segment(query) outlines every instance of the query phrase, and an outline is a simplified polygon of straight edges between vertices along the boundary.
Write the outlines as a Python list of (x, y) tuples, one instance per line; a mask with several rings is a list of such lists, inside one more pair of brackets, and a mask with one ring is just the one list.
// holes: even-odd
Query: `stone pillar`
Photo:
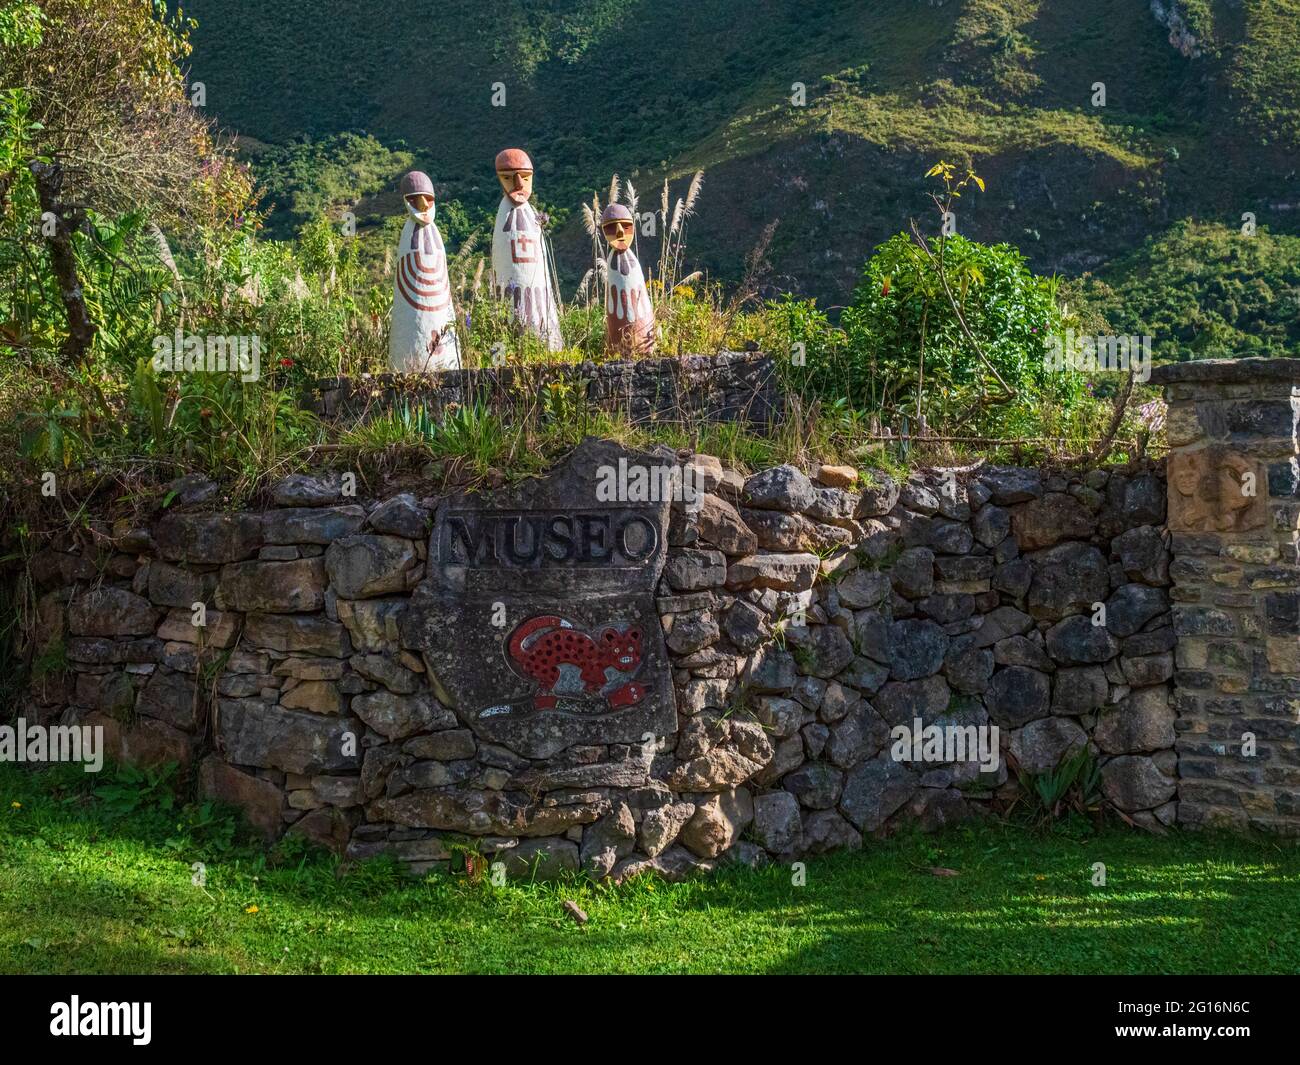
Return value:
[(1168, 526), (1172, 538), (1174, 621), (1177, 637), (1175, 687), (1179, 765), (1179, 822), (1189, 826), (1249, 827), (1300, 835), (1300, 359), (1207, 360), (1156, 368), (1151, 381), (1163, 385), (1169, 409)]

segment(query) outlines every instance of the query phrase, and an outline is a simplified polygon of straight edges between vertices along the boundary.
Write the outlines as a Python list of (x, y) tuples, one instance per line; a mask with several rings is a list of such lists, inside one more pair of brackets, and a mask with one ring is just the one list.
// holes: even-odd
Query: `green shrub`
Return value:
[(934, 264), (910, 236), (899, 234), (879, 246), (865, 267), (851, 307), (845, 311), (843, 323), (850, 360), (841, 384), (846, 395), (896, 421), (905, 416), (935, 425), (963, 422), (971, 431), (997, 436), (1034, 432), (1034, 412), (1041, 398), (1067, 409), (1080, 401), (1083, 380), (1080, 374), (1047, 370), (1044, 357), (1049, 337), (1063, 333), (1067, 323), (1057, 302), (1055, 279), (1034, 276), (1020, 251), (1008, 244), (984, 245), (954, 234), (944, 241), (948, 283), (960, 312), (992, 366), (1017, 395), (1004, 401), (995, 378), (979, 357), (963, 329)]

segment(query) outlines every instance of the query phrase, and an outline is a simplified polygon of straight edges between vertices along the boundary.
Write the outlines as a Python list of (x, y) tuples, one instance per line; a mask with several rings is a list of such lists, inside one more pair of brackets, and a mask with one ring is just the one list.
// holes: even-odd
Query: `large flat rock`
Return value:
[(640, 743), (645, 732), (663, 736), (675, 731), (676, 712), (662, 630), (654, 598), (664, 561), (670, 499), (620, 499), (608, 490), (611, 483), (636, 484), (617, 472), (673, 465), (673, 455), (635, 453), (607, 441), (587, 440), (551, 475), (489, 493), (454, 496), (439, 506), (430, 540), (428, 576), (417, 589), (401, 623), (402, 643), (423, 653), (439, 698), (478, 736), (528, 757), (547, 757), (574, 744)]

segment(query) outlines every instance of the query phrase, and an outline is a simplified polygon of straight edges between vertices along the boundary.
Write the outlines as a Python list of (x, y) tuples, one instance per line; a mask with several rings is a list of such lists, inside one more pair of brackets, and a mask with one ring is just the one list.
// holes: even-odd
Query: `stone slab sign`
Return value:
[(484, 741), (499, 744), (525, 757), (547, 757), (574, 745), (640, 743), (645, 733), (661, 736), (674, 732), (676, 718), (670, 668), (654, 594), (664, 564), (670, 499), (623, 502), (609, 496), (610, 470), (671, 466), (673, 457), (634, 453), (608, 441), (587, 440), (549, 476), (483, 495), (457, 494), (438, 507), (428, 550), (428, 577), (416, 590), (402, 623), (403, 644), (422, 653), (438, 697)]

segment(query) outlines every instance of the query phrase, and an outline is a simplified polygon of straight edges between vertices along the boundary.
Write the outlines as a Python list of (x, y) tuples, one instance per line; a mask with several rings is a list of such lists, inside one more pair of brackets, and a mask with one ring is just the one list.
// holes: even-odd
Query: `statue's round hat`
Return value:
[(629, 208), (622, 204), (614, 203), (607, 206), (603, 211), (600, 217), (600, 223), (602, 226), (611, 221), (617, 220), (622, 221), (633, 221), (633, 216)]
[(434, 196), (434, 190), (432, 182), (428, 175), (419, 171), (410, 171), (403, 176), (400, 183), (401, 193), (404, 198), (416, 195), (423, 195)]
[(530, 171), (534, 169), (532, 161), (526, 152), (517, 148), (507, 148), (498, 153), (495, 160), (495, 168), (496, 172), (519, 170)]

